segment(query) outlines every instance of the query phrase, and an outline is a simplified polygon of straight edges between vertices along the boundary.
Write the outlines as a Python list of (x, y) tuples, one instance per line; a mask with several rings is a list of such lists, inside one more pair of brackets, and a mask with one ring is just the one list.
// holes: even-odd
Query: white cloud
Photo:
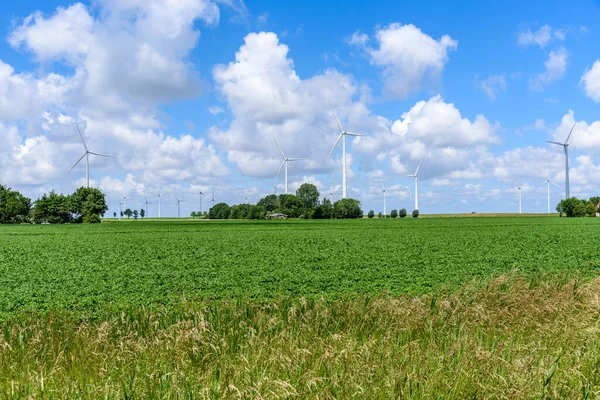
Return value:
[(402, 25), (398, 23), (393, 23), (377, 31), (376, 36), (379, 48), (372, 48), (367, 46), (368, 36), (355, 32), (349, 40), (349, 43), (361, 47), (369, 57), (372, 64), (383, 68), (384, 90), (388, 95), (401, 98), (418, 91), (424, 86), (431, 86), (439, 81), (443, 69), (448, 60), (448, 51), (456, 49), (458, 42), (447, 35), (442, 36), (438, 41), (424, 33), (417, 27), (411, 24), (407, 25)]
[[(226, 131), (213, 126), (211, 137), (219, 146), (227, 151), (229, 161), (235, 164), (243, 174), (258, 177), (274, 177), (281, 162), (279, 154), (272, 138), (276, 138), (287, 157), (306, 157), (306, 161), (290, 164), (290, 174), (323, 172), (341, 164), (334, 156), (332, 162), (326, 165), (325, 160), (337, 136), (337, 128), (333, 116), (329, 111), (328, 99), (331, 100), (345, 128), (349, 130), (369, 133), (370, 127), (376, 124), (376, 119), (371, 117), (365, 104), (351, 100), (360, 93), (351, 78), (334, 70), (327, 70), (322, 73), (306, 79), (300, 79), (294, 69), (293, 61), (287, 56), (289, 48), (280, 42), (276, 34), (271, 32), (260, 32), (247, 35), (233, 62), (215, 67), (213, 73), (217, 88), (226, 100), (234, 118)], [(352, 176), (351, 166), (348, 175)], [(348, 154), (348, 161), (353, 158)]]
[(212, 106), (208, 108), (209, 113), (213, 115), (217, 115), (223, 113), (224, 111), (225, 110), (221, 107), (216, 106)]
[(506, 78), (504, 74), (498, 75), (493, 75), (477, 83), (485, 93), (491, 100), (495, 100), (498, 92), (505, 90), (507, 85), (506, 82)]
[(554, 40), (563, 41), (565, 38), (565, 32), (562, 30), (552, 28), (548, 25), (544, 25), (534, 32), (529, 29), (520, 33), (518, 37), (517, 41), (520, 46), (526, 47), (532, 45), (536, 45), (542, 48), (546, 46), (549, 43)]
[(529, 82), (530, 88), (533, 90), (542, 90), (551, 83), (562, 78), (564, 75), (567, 67), (568, 55), (566, 49), (562, 48), (556, 50), (550, 51), (548, 59), (544, 63), (545, 67), (545, 71), (537, 74), (532, 77)]
[(587, 70), (583, 75), (580, 81), (580, 85), (583, 87), (585, 94), (589, 97), (595, 102), (600, 102), (600, 60), (596, 60), (593, 65), (591, 69)]

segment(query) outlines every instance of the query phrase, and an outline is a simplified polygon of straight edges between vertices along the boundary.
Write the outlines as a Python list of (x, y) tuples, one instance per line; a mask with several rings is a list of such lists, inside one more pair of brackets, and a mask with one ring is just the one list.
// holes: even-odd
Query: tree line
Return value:
[(108, 209), (105, 199), (105, 195), (98, 189), (82, 187), (70, 195), (58, 194), (53, 191), (44, 195), (32, 203), (31, 199), (24, 196), (20, 193), (0, 184), (0, 223), (4, 224), (17, 223), (48, 223), (52, 224), (71, 223), (99, 223), (101, 218)]
[(600, 202), (600, 196), (595, 196), (586, 201), (587, 200), (580, 199), (573, 197), (563, 200), (557, 205), (556, 210), (560, 214), (561, 218), (564, 214), (567, 217), (583, 217), (588, 216), (595, 217), (598, 211), (597, 206)]
[(290, 218), (319, 219), (342, 218), (362, 218), (363, 212), (359, 201), (351, 198), (342, 199), (333, 203), (327, 198), (320, 199), (320, 194), (315, 185), (304, 183), (298, 189), (295, 194), (282, 194), (278, 195), (272, 194), (263, 198), (256, 204), (242, 204), (230, 206), (225, 203), (218, 203), (211, 208), (208, 213), (208, 219), (264, 219), (273, 214), (282, 214)]

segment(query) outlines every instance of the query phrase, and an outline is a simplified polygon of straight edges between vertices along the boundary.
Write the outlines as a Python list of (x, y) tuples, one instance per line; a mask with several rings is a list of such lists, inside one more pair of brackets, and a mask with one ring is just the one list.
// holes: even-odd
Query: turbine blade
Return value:
[(559, 188), (561, 187), (552, 181), (549, 182), (551, 183), (555, 186)]
[(68, 173), (70, 173), (83, 159), (87, 154), (87, 153), (88, 152), (84, 153), (81, 157), (73, 166), (69, 171)]
[(286, 160), (284, 160), (281, 165), (279, 170), (276, 176), (276, 180), (277, 180), (286, 162)]
[(420, 161), (417, 168), (415, 174), (413, 175), (417, 176), (418, 174), (419, 169), (421, 164), (421, 161)]
[(90, 150), (89, 154), (90, 154), (98, 156), (110, 158), (115, 158), (112, 156), (99, 153), (93, 152), (91, 152)]
[(84, 147), (87, 153), (88, 149), (86, 143), (82, 134), (79, 128), (78, 123), (75, 123), (77, 129), (83, 143)]
[(565, 144), (553, 141), (546, 141), (546, 142), (562, 146), (563, 146), (564, 148)]
[(575, 122), (565, 142), (565, 144), (568, 144), (570, 138), (576, 125), (576, 124)]
[(331, 103), (331, 101), (329, 101), (330, 106), (334, 115), (337, 125), (339, 129), (340, 133), (343, 133), (343, 130), (340, 122)]
[(306, 160), (303, 158), (289, 158), (285, 160), (289, 161), (293, 161)]
[(345, 134), (349, 136), (364, 137), (369, 136), (365, 134), (353, 133), (349, 132), (345, 132)]
[(327, 158), (327, 160), (328, 162), (330, 158), (336, 147), (343, 135), (341, 132), (337, 139), (334, 145)]
[(277, 147), (281, 154), (284, 159), (286, 158), (283, 152), (278, 143), (275, 139), (274, 137), (273, 139), (274, 141), (277, 146)]

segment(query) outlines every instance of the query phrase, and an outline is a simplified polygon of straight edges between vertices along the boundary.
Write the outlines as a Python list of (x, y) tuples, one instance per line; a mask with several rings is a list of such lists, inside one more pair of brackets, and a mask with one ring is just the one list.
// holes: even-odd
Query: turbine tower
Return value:
[(201, 191), (199, 191), (199, 198), (200, 210), (201, 215), (202, 213), (202, 200), (203, 192)]
[(94, 152), (88, 150), (88, 148), (83, 136), (79, 128), (78, 123), (74, 123), (80, 136), (85, 150), (85, 153), (78, 160), (69, 171), (69, 173), (86, 157), (86, 187), (90, 188), (89, 187), (89, 158), (90, 154), (93, 155), (110, 158), (114, 158), (112, 156)]
[(333, 108), (330, 103), (339, 131), (340, 132), (331, 151), (327, 159), (328, 162), (335, 149), (341, 138), (342, 140), (342, 162), (343, 166), (342, 177), (342, 199), (345, 199), (347, 196), (347, 172), (346, 149), (346, 136), (367, 136), (367, 135), (355, 133), (348, 132), (343, 129), (339, 120)]
[(144, 196), (145, 201), (143, 205), (145, 208), (146, 213), (145, 217), (148, 218), (149, 215), (148, 210), (148, 205), (153, 203), (149, 203), (146, 197)]
[(387, 215), (386, 210), (386, 190), (384, 185), (382, 183), (382, 190), (384, 201), (383, 213), (384, 217)]
[(184, 201), (185, 200), (181, 200), (176, 197), (178, 196), (173, 196), (176, 198), (177, 202), (177, 206), (178, 218), (180, 218), (180, 203)]
[(556, 186), (557, 187), (559, 187), (556, 183), (552, 182), (548, 177), (545, 181), (546, 184), (547, 182), (547, 200), (548, 214), (552, 213), (551, 212), (550, 203), (550, 184), (552, 184)]
[(563, 143), (552, 141), (546, 141), (549, 143), (562, 146), (564, 150), (565, 158), (565, 199), (571, 198), (570, 197), (569, 174), (569, 161), (568, 152), (569, 140), (574, 129), (576, 125), (576, 122), (570, 131), (568, 136), (565, 142)]
[(124, 194), (123, 199), (123, 211), (127, 210), (126, 205), (126, 200), (127, 198)]
[(273, 139), (277, 146), (277, 147), (283, 158), (283, 161), (278, 172), (276, 176), (276, 180), (277, 180), (281, 172), (285, 165), (285, 194), (288, 194), (288, 162), (292, 161), (296, 161), (303, 160), (303, 158), (287, 158), (280, 147), (278, 143), (275, 139)]
[(515, 185), (516, 189), (517, 187), (518, 192), (519, 210), (519, 214), (523, 213), (522, 212), (522, 196), (521, 194), (522, 186)]
[(157, 195), (158, 197), (158, 218), (161, 218), (161, 196), (165, 193), (163, 192), (162, 192)]
[(418, 205), (418, 173), (420, 166), (421, 162), (419, 162), (419, 163), (416, 170), (414, 174), (405, 175), (405, 177), (414, 177), (415, 181), (415, 210), (419, 210)]

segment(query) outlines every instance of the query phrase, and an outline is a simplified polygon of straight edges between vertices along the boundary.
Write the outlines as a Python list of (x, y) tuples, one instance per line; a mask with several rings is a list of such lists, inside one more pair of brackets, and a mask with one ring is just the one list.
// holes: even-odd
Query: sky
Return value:
[(564, 141), (575, 123), (570, 143), (571, 195), (584, 198), (599, 194), (600, 172), (600, 57), (600, 1), (411, 2), (398, 1), (358, 2), (311, 1), (289, 2), (226, 0), (95, 0), (82, 2), (5, 0), (0, 5), (0, 24), (4, 40), (0, 41), (0, 182), (34, 199), (51, 190), (68, 194), (86, 183), (84, 162), (69, 171), (85, 151), (74, 122), (78, 122), (90, 150), (115, 158), (90, 157), (90, 183), (108, 195), (109, 214), (119, 210), (119, 200), (126, 196), (128, 208), (141, 208), (147, 197), (150, 217), (157, 215), (158, 193), (162, 193), (161, 215), (177, 215), (176, 198), (182, 199), (181, 216), (200, 209), (199, 191), (203, 191), (202, 208), (207, 211), (210, 199), (231, 204), (254, 203), (270, 193), (284, 193), (283, 173), (276, 179), (282, 160), (274, 138), (287, 156), (305, 159), (289, 163), (289, 185), (291, 194), (305, 181), (316, 185), (323, 196), (340, 199), (342, 176), (341, 146), (326, 160), (338, 135), (333, 109), (346, 130), (367, 135), (348, 139), (348, 196), (361, 200), (363, 210), (383, 211), (383, 185), (387, 191), (387, 209), (414, 209), (414, 180), (406, 177), (419, 166), (419, 209), (424, 213), (518, 212), (517, 185), (522, 186), (522, 212), (547, 212), (547, 177), (557, 184), (551, 186), (552, 209), (564, 194), (564, 154), (562, 148), (545, 141)]

